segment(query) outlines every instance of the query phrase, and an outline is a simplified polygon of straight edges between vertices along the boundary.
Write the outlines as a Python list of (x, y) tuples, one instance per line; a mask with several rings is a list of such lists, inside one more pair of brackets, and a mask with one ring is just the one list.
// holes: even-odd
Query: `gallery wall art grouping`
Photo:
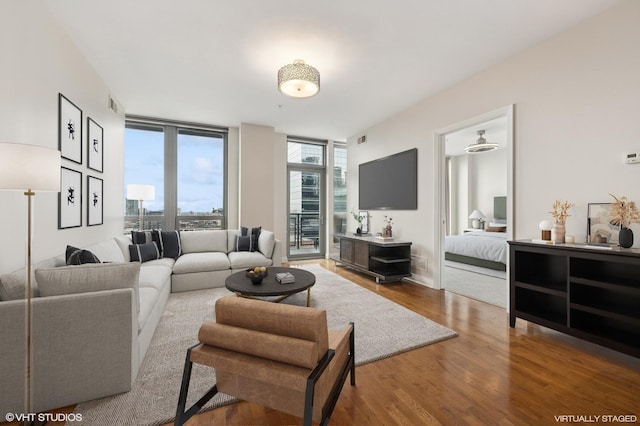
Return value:
[[(86, 167), (93, 172), (103, 173), (104, 165), (104, 129), (93, 119), (87, 116), (86, 123), (86, 140), (83, 140), (83, 111), (60, 92), (58, 98), (58, 108), (59, 126), (58, 133), (59, 149), (63, 160), (68, 160), (61, 168), (61, 189), (58, 202), (58, 229), (81, 227), (83, 223), (83, 172), (77, 169), (83, 165), (83, 148), (86, 142)], [(103, 203), (104, 183), (102, 179), (87, 173), (86, 184), (86, 208), (87, 226), (103, 225)]]

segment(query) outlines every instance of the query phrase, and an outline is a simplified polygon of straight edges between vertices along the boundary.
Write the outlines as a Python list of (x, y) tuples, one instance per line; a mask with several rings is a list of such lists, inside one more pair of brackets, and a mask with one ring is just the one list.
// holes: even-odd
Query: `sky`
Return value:
[[(212, 209), (222, 208), (224, 192), (224, 144), (222, 138), (216, 138), (183, 134), (178, 134), (178, 207), (182, 214), (199, 213), (210, 213)], [(155, 211), (164, 209), (164, 133), (127, 128), (125, 128), (125, 158), (124, 175), (125, 197), (127, 184), (147, 184), (155, 186), (155, 200), (143, 202), (146, 210)]]

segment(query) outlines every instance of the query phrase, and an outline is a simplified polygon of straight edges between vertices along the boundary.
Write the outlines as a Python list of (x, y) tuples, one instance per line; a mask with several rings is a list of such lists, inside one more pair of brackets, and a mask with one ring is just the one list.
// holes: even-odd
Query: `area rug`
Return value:
[[(197, 332), (202, 322), (214, 319), (214, 305), (217, 298), (233, 294), (224, 288), (171, 294), (131, 392), (79, 404), (74, 412), (82, 415), (82, 425), (159, 425), (172, 421), (175, 414), (185, 357), (187, 348), (196, 343)], [(360, 365), (457, 336), (455, 332), (355, 284), (344, 278), (317, 265), (307, 265), (303, 267), (316, 275), (316, 282), (311, 291), (311, 306), (326, 309), (329, 329), (342, 329), (352, 320), (355, 324), (355, 339), (356, 365)], [(188, 402), (189, 406), (215, 382), (214, 370), (194, 364)], [(218, 393), (205, 407), (203, 411), (234, 402), (235, 398)], [(290, 297), (284, 302), (304, 306), (306, 302), (306, 291)]]
[(507, 282), (506, 278), (498, 278), (491, 276), (457, 268), (446, 265), (444, 269), (444, 273), (443, 288), (448, 291), (494, 305), (502, 308), (506, 308), (507, 298)]

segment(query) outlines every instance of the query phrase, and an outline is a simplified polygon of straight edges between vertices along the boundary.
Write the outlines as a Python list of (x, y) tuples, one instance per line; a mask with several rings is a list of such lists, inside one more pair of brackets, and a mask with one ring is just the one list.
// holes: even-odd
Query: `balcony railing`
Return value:
[(320, 231), (320, 218), (319, 213), (315, 212), (309, 213), (291, 213), (289, 216), (289, 243), (291, 247), (296, 249), (307, 248), (312, 248), (317, 249), (319, 245)]

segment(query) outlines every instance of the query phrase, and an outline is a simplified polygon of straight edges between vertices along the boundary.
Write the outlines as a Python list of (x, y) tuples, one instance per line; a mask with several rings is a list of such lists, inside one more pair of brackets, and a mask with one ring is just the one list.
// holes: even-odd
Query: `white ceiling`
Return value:
[[(305, 0), (44, 0), (46, 4), (128, 113), (226, 126), (237, 126), (242, 122), (272, 126), (279, 132), (292, 135), (343, 140), (439, 91), (609, 8), (620, 0), (342, 0), (309, 1)], [(276, 70), (299, 57), (321, 72), (321, 92), (312, 98), (294, 99), (282, 95), (276, 88)]]

